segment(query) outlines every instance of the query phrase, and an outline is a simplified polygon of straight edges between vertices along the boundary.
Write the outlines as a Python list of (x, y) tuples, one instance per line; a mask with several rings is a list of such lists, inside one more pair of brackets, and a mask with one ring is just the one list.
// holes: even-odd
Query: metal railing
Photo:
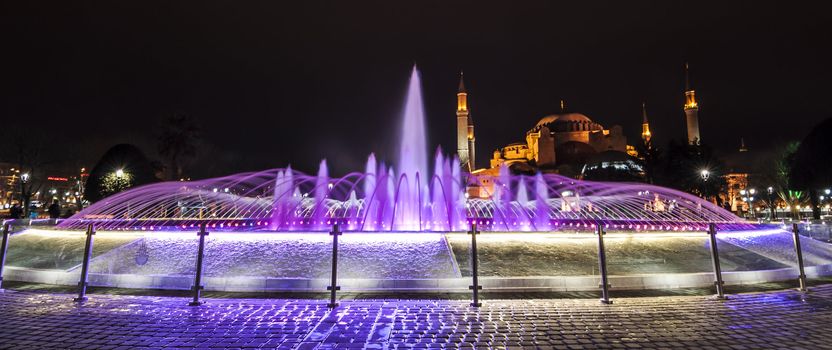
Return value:
[[(471, 292), (471, 307), (478, 307), (482, 306), (481, 295), (483, 288), (480, 280), (479, 255), (477, 237), (480, 233), (476, 221), (472, 220), (468, 233), (470, 237), (470, 248), (469, 255), (471, 271), (471, 284), (467, 287)], [(605, 244), (606, 226), (597, 222), (594, 226), (594, 233), (597, 239), (597, 251), (598, 271), (600, 279), (599, 287), (601, 294), (601, 302), (605, 304), (611, 304), (610, 292), (609, 273), (607, 266), (607, 252)], [(196, 249), (196, 265), (193, 283), (191, 290), (193, 298), (189, 305), (194, 306), (204, 305), (201, 294), (204, 289), (203, 280), (204, 259), (206, 238), (209, 234), (204, 223), (197, 232), (198, 242)], [(87, 226), (80, 277), (78, 284), (78, 296), (72, 300), (79, 302), (84, 302), (88, 300), (87, 293), (89, 282), (90, 262), (93, 256), (93, 249), (95, 241), (96, 228), (93, 223)], [(717, 236), (718, 230), (716, 224), (710, 224), (707, 230), (716, 297), (721, 300), (726, 298)], [(338, 283), (339, 236), (344, 234), (341, 230), (340, 225), (336, 222), (329, 234), (332, 238), (332, 251), (330, 282), (326, 289), (329, 294), (328, 308), (334, 308), (338, 306), (337, 293), (341, 288)], [(797, 279), (799, 291), (808, 291), (801, 241), (801, 234), (798, 224), (794, 223), (791, 230), (797, 261), (798, 274)], [(4, 222), (2, 229), (2, 240), (0, 240), (0, 291), (3, 284), (3, 274), (12, 232), (12, 222)]]

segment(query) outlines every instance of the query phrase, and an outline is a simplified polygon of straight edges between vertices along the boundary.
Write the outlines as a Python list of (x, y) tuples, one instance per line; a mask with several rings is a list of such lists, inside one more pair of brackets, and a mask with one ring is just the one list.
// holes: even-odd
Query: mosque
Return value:
[[(588, 116), (577, 112), (568, 112), (564, 101), (561, 101), (561, 111), (557, 114), (546, 115), (527, 131), (523, 141), (510, 144), (494, 151), (489, 162), (489, 168), (476, 169), (474, 123), (469, 111), (466, 91), (462, 75), (460, 75), (459, 88), (457, 94), (457, 150), (461, 165), (468, 172), (475, 175), (496, 176), (501, 166), (508, 166), (514, 173), (556, 173), (581, 179), (588, 172), (608, 169), (629, 171), (636, 175), (643, 172), (635, 146), (629, 144), (621, 126), (617, 125), (606, 127)], [(698, 106), (694, 90), (690, 88), (688, 69), (686, 64), (686, 82), (684, 111), (688, 143), (697, 145), (700, 141), (698, 119)], [(649, 148), (652, 135), (645, 105), (643, 104), (641, 142)]]

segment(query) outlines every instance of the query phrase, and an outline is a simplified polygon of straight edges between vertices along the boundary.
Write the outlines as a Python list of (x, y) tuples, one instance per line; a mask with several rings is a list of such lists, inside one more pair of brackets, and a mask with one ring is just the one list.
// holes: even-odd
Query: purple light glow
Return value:
[[(415, 196), (400, 195), (402, 191), (409, 191), (410, 187), (389, 171), (380, 176), (370, 173), (353, 173), (341, 178), (328, 178), (329, 182), (289, 169), (275, 169), (191, 182), (171, 182), (148, 185), (114, 195), (91, 206), (59, 224), (63, 228), (79, 229), (92, 220), (102, 229), (140, 229), (154, 230), (173, 227), (191, 230), (204, 221), (210, 229), (292, 231), (327, 231), (337, 222), (348, 231), (460, 231), (475, 222), (484, 231), (524, 231), (591, 230), (599, 223), (616, 230), (648, 231), (704, 231), (709, 223), (719, 224), (721, 229), (748, 229), (753, 226), (721, 208), (686, 193), (645, 184), (600, 183), (575, 180), (557, 175), (507, 176), (493, 180), (499, 191), (488, 198), (463, 198), (463, 179), (437, 175), (431, 185), (416, 189)], [(418, 209), (411, 215), (400, 209), (408, 205)], [(229, 187), (229, 193), (211, 191), (218, 186)], [(467, 181), (480, 181), (474, 176)], [(657, 200), (669, 205), (656, 205)]]

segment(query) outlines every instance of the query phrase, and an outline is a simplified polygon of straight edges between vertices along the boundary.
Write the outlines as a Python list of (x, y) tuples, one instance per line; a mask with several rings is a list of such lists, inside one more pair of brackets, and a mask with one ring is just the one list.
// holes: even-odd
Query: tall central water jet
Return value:
[(400, 182), (396, 184), (400, 197), (396, 201), (398, 205), (396, 212), (396, 222), (403, 225), (402, 229), (411, 230), (420, 230), (420, 200), (425, 194), (421, 193), (421, 184), (425, 184), (428, 177), (427, 145), (424, 112), (421, 90), (420, 73), (414, 64), (409, 84), (405, 106), (400, 137), (400, 149), (399, 158), (397, 162)]
[(400, 152), (398, 162), (398, 170), (400, 175), (408, 174), (408, 178), (416, 177), (417, 172), (423, 179), (427, 174), (427, 148), (426, 133), (423, 102), (422, 100), (420, 74), (416, 66), (414, 64), (409, 84), (406, 101), (400, 138)]

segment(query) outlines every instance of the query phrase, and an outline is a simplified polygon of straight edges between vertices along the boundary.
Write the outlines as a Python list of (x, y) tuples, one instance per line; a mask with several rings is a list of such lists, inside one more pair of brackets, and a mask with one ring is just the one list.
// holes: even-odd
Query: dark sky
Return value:
[(640, 133), (641, 104), (645, 99), (658, 145), (683, 136), (683, 62), (690, 61), (693, 84), (700, 102), (700, 122), (703, 141), (725, 152), (737, 148), (742, 135), (751, 149), (763, 150), (807, 134), (810, 127), (832, 114), (832, 49), (832, 12), (817, 3), (744, 1), (697, 2), (693, 1), (537, 1), (465, 2), (443, 0), (410, 2), (306, 1), (100, 1), (8, 1), (0, 5), (1, 64), (0, 111), (4, 128), (38, 129), (53, 142), (51, 149), (61, 159), (78, 158), (90, 167), (111, 144), (133, 142), (156, 158), (155, 139), (162, 118), (178, 111), (196, 117), (204, 130), (205, 144), (191, 171), (196, 177), (291, 165), (310, 173), (325, 156), (336, 173), (362, 169), (365, 156), (372, 151), (388, 161), (395, 155), (397, 130), (410, 68), (415, 61), (422, 71), (430, 143), (451, 151), (455, 144), (455, 95), (459, 70), (464, 68), (477, 135), (479, 165), (485, 167), (493, 149), (521, 139), (542, 115), (559, 112), (559, 99), (565, 99), (569, 110), (584, 113), (605, 126), (621, 124), (633, 144)]

